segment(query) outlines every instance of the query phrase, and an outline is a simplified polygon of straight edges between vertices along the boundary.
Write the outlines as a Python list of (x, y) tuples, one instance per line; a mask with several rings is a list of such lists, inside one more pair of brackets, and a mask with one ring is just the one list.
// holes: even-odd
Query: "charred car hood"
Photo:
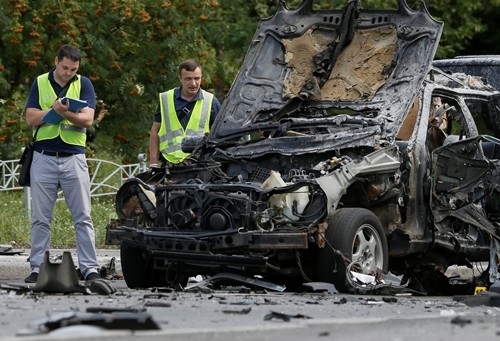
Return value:
[[(254, 140), (259, 143), (270, 144), (269, 137), (275, 137), (274, 144), (279, 137), (290, 137), (316, 140), (295, 144), (285, 143), (277, 148), (286, 152), (287, 148), (321, 148), (325, 141), (357, 140), (365, 141), (364, 137), (371, 136), (372, 141), (393, 140), (428, 72), (438, 44), (443, 24), (432, 19), (424, 5), (417, 11), (411, 10), (403, 0), (398, 0), (398, 9), (389, 11), (364, 10), (358, 1), (349, 1), (342, 10), (313, 10), (313, 0), (304, 0), (298, 9), (290, 10), (282, 0), (274, 17), (261, 21), (242, 65), (208, 137), (208, 141), (218, 145), (222, 142)], [(255, 139), (255, 132), (261, 135)], [(273, 131), (281, 132), (274, 136)]]

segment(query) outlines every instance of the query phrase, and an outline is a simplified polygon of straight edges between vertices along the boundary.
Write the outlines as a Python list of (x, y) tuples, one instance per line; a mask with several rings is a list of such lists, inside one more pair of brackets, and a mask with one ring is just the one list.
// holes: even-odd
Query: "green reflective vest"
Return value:
[(201, 89), (203, 99), (197, 100), (188, 123), (185, 130), (182, 126), (176, 113), (174, 102), (174, 89), (159, 94), (160, 99), (161, 123), (158, 134), (159, 138), (159, 149), (167, 161), (173, 163), (178, 163), (184, 160), (189, 154), (181, 151), (181, 143), (185, 136), (197, 136), (205, 134), (209, 131), (209, 125), (212, 103), (214, 95)]
[[(55, 125), (46, 123), (41, 126), (38, 132), (37, 141), (53, 139), (60, 136), (63, 141), (68, 144), (80, 146), (85, 146), (86, 140), (86, 129), (75, 125), (64, 118), (60, 123)], [(49, 73), (47, 73), (37, 77), (37, 81), (39, 98), (39, 103), (42, 110), (50, 109), (58, 97), (51, 85), (49, 79)], [(66, 97), (80, 99), (81, 84), (80, 77), (76, 76), (79, 78), (71, 83), (66, 94)]]

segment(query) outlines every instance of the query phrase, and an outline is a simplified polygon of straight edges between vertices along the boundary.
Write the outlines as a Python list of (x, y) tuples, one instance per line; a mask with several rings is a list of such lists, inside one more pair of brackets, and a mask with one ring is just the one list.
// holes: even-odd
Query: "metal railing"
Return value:
[(109, 161), (91, 158), (87, 159), (90, 168), (91, 182), (91, 196), (94, 197), (110, 195), (114, 195), (126, 180), (146, 170), (146, 163), (145, 165), (146, 158), (144, 154), (139, 154), (138, 158), (140, 162), (136, 164), (122, 165)]
[[(146, 158), (145, 154), (138, 154), (139, 163), (134, 164), (122, 165), (110, 161), (91, 158), (87, 159), (91, 183), (91, 197), (97, 197), (111, 195), (115, 195), (123, 183), (127, 180), (146, 170)], [(18, 165), (18, 160), (0, 160), (0, 192), (4, 191), (19, 190), (24, 189), (24, 197), (26, 215), (30, 216), (31, 208), (31, 193), (29, 187), (23, 187), (19, 186), (18, 181), (20, 169), (20, 165)], [(57, 200), (63, 200), (62, 196)]]

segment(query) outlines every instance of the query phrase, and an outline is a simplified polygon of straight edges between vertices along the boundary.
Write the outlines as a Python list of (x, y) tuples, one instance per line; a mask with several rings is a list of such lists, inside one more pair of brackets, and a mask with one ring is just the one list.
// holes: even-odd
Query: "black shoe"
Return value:
[(91, 272), (93, 273), (89, 273), (86, 277), (85, 280), (88, 282), (96, 280), (101, 278), (98, 273), (94, 272)]
[(36, 283), (38, 278), (38, 273), (34, 272), (32, 272), (29, 276), (24, 279), (25, 283)]

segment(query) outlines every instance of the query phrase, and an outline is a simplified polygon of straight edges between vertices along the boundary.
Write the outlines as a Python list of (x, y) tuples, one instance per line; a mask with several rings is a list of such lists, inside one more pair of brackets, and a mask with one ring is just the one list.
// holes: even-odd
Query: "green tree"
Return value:
[[(476, 14), (482, 12), (484, 8), (482, 3), (478, 1), (460, 0), (428, 0), (426, 3), (429, 11), (433, 17), (437, 20), (444, 22), (444, 27), (440, 42), (436, 55), (436, 59), (451, 58), (462, 53), (471, 42), (473, 36), (479, 32), (485, 31), (487, 27), (482, 21), (482, 16)], [(419, 1), (413, 0), (408, 2), (417, 8)]]
[(481, 20), (487, 29), (476, 32), (463, 52), (463, 54), (469, 54), (476, 55), (474, 54), (491, 55), (500, 55), (500, 22), (498, 19), (498, 13), (500, 13), (500, 0), (482, 0), (482, 7), (475, 12), (475, 17), (481, 18)]
[[(214, 0), (192, 0), (188, 1), (172, 0), (113, 0), (91, 1), (61, 0), (56, 1), (16, 0), (1, 0), (0, 25), (0, 98), (4, 99), (2, 122), (21, 121), (19, 114), (22, 110), (22, 100), (13, 101), (16, 93), (25, 99), (33, 78), (52, 67), (57, 49), (64, 43), (70, 43), (80, 47), (84, 55), (79, 72), (87, 76), (93, 81), (98, 98), (107, 106), (110, 115), (102, 126), (106, 133), (111, 134), (124, 156), (124, 162), (135, 162), (135, 154), (146, 151), (148, 131), (158, 92), (178, 84), (177, 65), (182, 59), (196, 58), (204, 65), (204, 73), (208, 83), (216, 64), (213, 50), (202, 34), (203, 23), (218, 11), (219, 3)], [(12, 128), (2, 124), (0, 139), (5, 135), (5, 145), (9, 151), (16, 143), (17, 138), (11, 138)]]

